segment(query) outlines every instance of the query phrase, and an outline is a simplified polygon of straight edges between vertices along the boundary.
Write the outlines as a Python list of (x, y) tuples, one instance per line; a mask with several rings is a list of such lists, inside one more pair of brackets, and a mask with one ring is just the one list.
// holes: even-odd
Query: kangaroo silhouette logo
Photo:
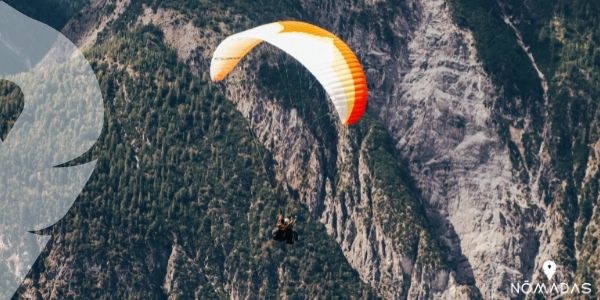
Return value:
[(50, 238), (36, 233), (58, 222), (68, 211), (90, 177), (95, 167), (95, 161), (76, 165), (70, 162), (80, 157), (93, 147), (102, 132), (104, 114), (103, 101), (97, 79), (89, 63), (75, 45), (57, 31), (18, 12), (5, 3), (0, 1), (0, 80), (8, 81), (19, 87), (23, 95), (24, 103), (22, 111), (10, 130), (0, 142), (0, 299), (9, 299), (15, 293)]

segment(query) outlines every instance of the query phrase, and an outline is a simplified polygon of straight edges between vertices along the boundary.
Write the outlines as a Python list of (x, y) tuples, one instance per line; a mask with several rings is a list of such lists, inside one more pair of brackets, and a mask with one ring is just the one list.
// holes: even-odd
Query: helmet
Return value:
[(290, 219), (289, 221), (289, 218), (285, 218), (284, 221), (286, 224), (289, 223)]

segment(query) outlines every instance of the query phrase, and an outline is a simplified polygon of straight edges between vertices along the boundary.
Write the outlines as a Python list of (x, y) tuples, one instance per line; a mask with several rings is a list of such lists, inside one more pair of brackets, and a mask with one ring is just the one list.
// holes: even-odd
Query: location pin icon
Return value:
[(556, 272), (557, 268), (557, 265), (552, 260), (548, 260), (543, 263), (543, 271), (547, 277), (549, 282)]

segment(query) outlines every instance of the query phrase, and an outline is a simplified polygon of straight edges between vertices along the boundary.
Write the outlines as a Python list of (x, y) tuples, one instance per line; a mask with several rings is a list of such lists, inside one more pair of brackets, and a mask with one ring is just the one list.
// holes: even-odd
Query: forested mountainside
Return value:
[[(21, 11), (60, 30), (84, 50), (97, 75), (105, 99), (106, 119), (102, 139), (81, 161), (98, 160), (97, 169), (66, 218), (44, 232), (53, 238), (17, 293), (16, 299), (100, 298), (189, 299), (235, 298), (346, 299), (499, 299), (516, 298), (510, 291), (510, 282), (545, 281), (540, 265), (549, 258), (560, 264), (558, 278), (600, 286), (598, 187), (600, 144), (598, 137), (600, 53), (599, 4), (593, 1), (430, 0), (398, 1), (216, 1), (102, 0), (80, 1), (43, 0), (35, 1), (6, 1)], [(207, 71), (213, 49), (228, 35), (267, 22), (289, 19), (304, 20), (328, 29), (349, 43), (365, 66), (370, 92), (368, 116), (356, 127), (339, 126), (319, 84), (300, 64), (267, 44), (256, 49), (224, 83), (210, 83)], [(300, 242), (290, 247), (269, 240), (277, 209), (282, 208), (299, 216)], [(15, 88), (2, 83), (2, 130), (7, 130), (22, 98)]]

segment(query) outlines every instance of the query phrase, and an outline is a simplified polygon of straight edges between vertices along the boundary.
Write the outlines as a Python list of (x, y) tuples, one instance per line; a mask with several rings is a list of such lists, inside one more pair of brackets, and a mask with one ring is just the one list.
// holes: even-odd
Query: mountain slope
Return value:
[[(108, 286), (118, 294), (129, 288), (146, 296), (167, 294), (185, 285), (198, 286), (193, 292), (197, 298), (201, 291), (243, 298), (256, 293), (255, 287), (261, 287), (259, 295), (335, 295), (344, 299), (348, 295), (374, 296), (369, 288), (353, 280), (353, 270), (339, 271), (335, 277), (328, 277), (335, 270), (344, 270), (347, 259), (364, 281), (370, 283), (380, 295), (387, 297), (421, 297), (463, 295), (475, 292), (464, 282), (457, 283), (433, 238), (416, 189), (399, 161), (391, 140), (375, 120), (366, 119), (363, 126), (349, 130), (336, 127), (337, 122), (332, 118), (323, 93), (309, 74), (280, 53), (281, 65), (260, 64), (259, 71), (264, 76), (246, 87), (267, 95), (260, 106), (275, 113), (282, 107), (298, 113), (298, 117), (273, 118), (288, 124), (272, 123), (271, 131), (290, 130), (289, 142), (296, 144), (289, 165), (282, 165), (281, 144), (268, 135), (256, 136), (248, 128), (236, 133), (216, 127), (215, 140), (207, 140), (205, 147), (191, 151), (204, 159), (191, 157), (188, 149), (197, 139), (194, 135), (195, 117), (203, 122), (199, 125), (215, 123), (226, 128), (240, 128), (235, 119), (204, 115), (178, 116), (187, 122), (179, 128), (165, 122), (174, 116), (171, 106), (177, 106), (177, 111), (194, 113), (205, 104), (182, 102), (200, 93), (211, 101), (226, 102), (225, 98), (193, 88), (186, 88), (188, 75), (180, 74), (172, 53), (165, 54), (155, 44), (153, 34), (171, 45), (183, 61), (186, 45), (174, 45), (174, 32), (143, 26), (166, 20), (181, 26), (185, 23), (176, 18), (190, 13), (185, 6), (177, 7), (181, 11), (149, 8), (161, 4), (98, 1), (90, 4), (89, 8), (114, 8), (114, 13), (97, 17), (98, 24), (74, 19), (65, 30), (73, 39), (88, 48), (88, 56), (96, 66), (111, 113), (106, 139), (95, 153), (99, 157), (112, 157), (96, 172), (104, 176), (92, 178), (78, 204), (84, 205), (94, 198), (100, 212), (81, 213), (76, 207), (64, 222), (67, 229), (54, 228), (53, 234), (56, 242), (47, 257), (39, 261), (35, 275), (22, 290), (23, 294), (59, 295), (68, 291), (56, 288), (51, 294), (43, 283), (49, 281), (45, 274), (57, 272), (55, 261), (61, 258), (82, 255), (93, 258), (60, 266), (76, 273), (81, 264), (95, 266), (94, 279), (70, 284), (71, 292), (102, 297), (98, 289)], [(275, 261), (283, 258), (249, 250), (258, 247), (269, 253), (259, 242), (245, 244), (244, 225), (260, 231), (253, 238), (266, 239), (277, 204), (268, 208), (254, 202), (246, 198), (224, 201), (234, 206), (221, 207), (220, 195), (194, 189), (194, 185), (205, 185), (227, 195), (244, 195), (260, 187), (260, 177), (248, 183), (243, 178), (258, 177), (234, 168), (238, 158), (218, 156), (220, 140), (233, 141), (247, 140), (257, 147), (255, 138), (264, 143), (267, 151), (258, 149), (268, 171), (272, 167), (276, 181), (264, 193), (275, 193), (278, 205), (301, 211), (306, 204), (309, 215), (304, 215), (303, 221), (312, 224), (310, 216), (324, 223), (329, 234), (342, 245), (344, 256), (335, 253), (339, 246), (310, 240), (310, 236), (322, 234), (323, 229), (308, 226), (299, 228), (307, 240), (307, 245), (296, 250), (303, 254), (297, 259), (290, 258), (295, 275), (287, 275)], [(136, 251), (150, 252), (154, 267), (149, 268), (127, 247), (121, 250), (119, 233), (98, 243), (82, 236), (110, 232), (112, 228), (124, 228), (128, 238), (145, 245)], [(83, 254), (92, 243), (91, 251), (111, 251), (118, 259), (136, 267), (105, 276), (100, 273), (121, 269), (118, 263), (100, 268), (102, 255)], [(198, 227), (205, 228), (220, 218), (249, 220), (230, 230), (220, 229), (206, 237), (207, 230), (197, 231)], [(190, 213), (186, 203), (204, 192), (204, 197), (220, 204), (218, 208), (201, 205)], [(267, 79), (283, 72), (307, 81), (305, 86), (293, 87), (293, 79), (277, 82)], [(213, 256), (219, 267), (203, 264), (199, 254), (183, 254), (206, 248), (202, 254)], [(240, 86), (232, 85), (234, 89), (222, 91), (244, 112), (245, 105), (234, 91)], [(310, 286), (319, 280), (336, 284), (322, 294)], [(260, 219), (252, 209), (219, 218), (219, 213), (237, 211), (246, 206), (260, 210)], [(214, 28), (212, 17), (218, 20), (230, 10), (224, 9), (204, 18)], [(237, 193), (234, 184), (220, 181), (232, 177), (246, 183)], [(127, 278), (134, 283), (128, 288), (114, 282), (116, 278)], [(214, 236), (217, 241), (187, 244), (188, 239), (209, 239)], [(248, 252), (260, 257), (253, 263), (246, 263)], [(156, 283), (162, 272), (166, 277), (162, 290)], [(264, 274), (249, 280), (241, 272)], [(290, 90), (306, 98), (299, 101), (290, 97)], [(102, 186), (113, 187), (107, 193), (95, 194)], [(190, 174), (203, 173), (202, 166), (209, 170), (200, 179)], [(303, 127), (303, 118), (314, 125), (309, 130)], [(198, 76), (207, 76), (197, 70), (201, 66), (190, 64)], [(265, 124), (251, 121), (252, 130)], [(207, 166), (197, 163), (206, 159), (214, 163)], [(278, 270), (277, 282), (272, 282), (274, 269)], [(73, 280), (70, 275), (57, 282), (62, 283)], [(236, 147), (226, 144), (221, 148), (230, 151)], [(145, 291), (136, 290), (146, 285), (153, 286)], [(127, 28), (143, 28), (128, 34)], [(331, 268), (321, 260), (328, 256)], [(77, 232), (63, 237), (59, 232)], [(74, 244), (65, 253), (64, 244)], [(306, 150), (307, 143), (318, 147)], [(135, 99), (155, 99), (149, 103)], [(152, 274), (141, 278), (138, 272)], [(130, 118), (142, 114), (140, 121)], [(125, 163), (115, 157), (127, 157)], [(380, 271), (372, 273), (374, 264)], [(121, 121), (126, 111), (128, 118)], [(155, 111), (152, 105), (161, 107)]]
[[(510, 283), (545, 280), (539, 265), (552, 258), (561, 266), (558, 279), (600, 284), (598, 269), (598, 158), (599, 34), (597, 3), (585, 0), (572, 2), (448, 0), (420, 1), (229, 1), (222, 5), (213, 1), (95, 0), (68, 22), (64, 32), (81, 46), (96, 65), (110, 111), (106, 136), (93, 155), (104, 161), (70, 216), (52, 230), (55, 241), (21, 290), (21, 295), (91, 295), (107, 299), (106, 286), (119, 295), (154, 297), (298, 298), (325, 297), (380, 297), (388, 299), (511, 299)], [(369, 116), (357, 127), (340, 127), (319, 84), (297, 62), (268, 45), (258, 47), (223, 83), (210, 84), (207, 72), (213, 48), (228, 35), (260, 24), (283, 19), (300, 19), (325, 27), (347, 41), (364, 63), (370, 90)], [(281, 206), (301, 215), (303, 242), (292, 250), (266, 242), (275, 212)], [(83, 270), (92, 270), (90, 280), (76, 280)]]
[[(98, 158), (98, 167), (84, 191), (64, 220), (45, 233), (53, 235), (52, 244), (40, 259), (20, 291), (20, 296), (50, 299), (77, 297), (101, 299), (130, 297), (150, 299), (173, 298), (227, 298), (231, 295), (242, 298), (252, 295), (270, 298), (278, 296), (341, 298), (376, 298), (376, 294), (360, 281), (355, 271), (349, 266), (335, 242), (326, 235), (323, 227), (312, 220), (304, 209), (287, 201), (288, 195), (272, 180), (268, 154), (248, 134), (247, 123), (221, 95), (177, 61), (175, 53), (164, 46), (161, 32), (153, 27), (142, 27), (116, 36), (90, 50), (87, 54), (97, 73), (106, 101), (107, 123), (102, 139), (90, 156)], [(287, 206), (299, 215), (302, 241), (295, 246), (287, 246), (270, 240), (276, 210)]]

